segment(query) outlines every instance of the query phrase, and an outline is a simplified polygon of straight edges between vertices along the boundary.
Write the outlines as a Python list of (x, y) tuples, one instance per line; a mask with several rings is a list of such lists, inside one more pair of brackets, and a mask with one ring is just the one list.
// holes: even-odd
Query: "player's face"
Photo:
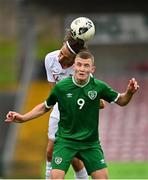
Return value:
[(68, 67), (73, 65), (75, 56), (74, 54), (70, 52), (66, 45), (67, 44), (64, 44), (61, 49), (59, 55), (59, 62), (63, 65)]
[(75, 60), (74, 67), (75, 75), (74, 75), (76, 80), (78, 81), (76, 82), (86, 82), (91, 73), (93, 73), (95, 70), (95, 66), (93, 64), (91, 59), (83, 59), (79, 57), (78, 56)]

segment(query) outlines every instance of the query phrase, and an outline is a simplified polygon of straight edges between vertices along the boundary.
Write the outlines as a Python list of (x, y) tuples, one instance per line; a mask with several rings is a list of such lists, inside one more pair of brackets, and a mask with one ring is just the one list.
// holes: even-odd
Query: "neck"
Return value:
[(90, 79), (90, 75), (87, 79), (83, 80), (77, 79), (75, 76), (74, 79), (75, 83), (76, 81), (76, 84), (84, 86), (82, 85), (84, 85), (88, 83)]

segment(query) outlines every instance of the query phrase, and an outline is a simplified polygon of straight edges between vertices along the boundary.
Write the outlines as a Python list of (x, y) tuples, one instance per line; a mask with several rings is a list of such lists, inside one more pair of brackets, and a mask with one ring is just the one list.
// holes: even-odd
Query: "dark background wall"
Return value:
[(127, 13), (127, 12), (131, 13), (135, 12), (148, 13), (148, 5), (147, 7), (148, 2), (141, 0), (136, 1), (132, 0), (126, 0), (122, 1), (114, 0), (99, 0), (87, 1), (83, 0), (79, 1), (80, 0), (71, 1), (65, 0), (61, 1), (57, 0), (24, 0), (23, 3), (27, 5), (32, 4), (34, 4), (41, 7), (48, 8), (53, 12), (56, 13), (87, 13), (103, 13), (116, 12), (114, 13), (122, 12)]

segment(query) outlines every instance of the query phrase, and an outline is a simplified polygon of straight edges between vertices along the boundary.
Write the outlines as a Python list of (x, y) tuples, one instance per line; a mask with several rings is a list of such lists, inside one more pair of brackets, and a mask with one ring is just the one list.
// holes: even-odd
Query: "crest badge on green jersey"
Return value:
[(88, 92), (88, 97), (92, 100), (94, 100), (97, 96), (97, 91), (93, 90), (89, 91)]
[(62, 161), (62, 158), (60, 157), (55, 157), (55, 162), (58, 166)]

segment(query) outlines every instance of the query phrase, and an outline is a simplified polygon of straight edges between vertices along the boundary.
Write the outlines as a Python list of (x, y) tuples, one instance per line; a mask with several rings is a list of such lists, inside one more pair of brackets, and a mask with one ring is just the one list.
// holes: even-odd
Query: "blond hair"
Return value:
[(79, 57), (83, 59), (91, 59), (93, 66), (94, 64), (94, 57), (90, 51), (80, 51), (76, 56), (76, 58)]

